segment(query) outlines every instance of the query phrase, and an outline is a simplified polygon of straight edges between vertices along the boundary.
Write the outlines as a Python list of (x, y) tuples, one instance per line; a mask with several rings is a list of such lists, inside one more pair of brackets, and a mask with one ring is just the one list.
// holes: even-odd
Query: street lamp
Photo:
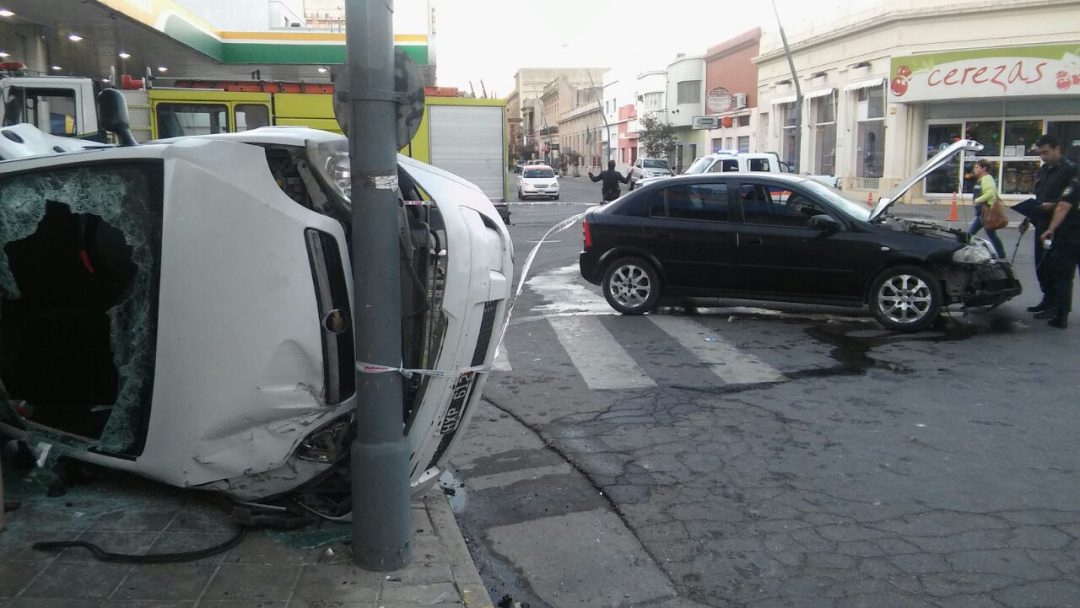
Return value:
[(595, 85), (589, 68), (586, 68), (586, 72), (590, 82), (590, 86), (602, 117), (607, 135), (608, 145), (604, 156), (605, 156), (603, 165), (605, 168), (610, 160), (612, 136), (610, 126), (607, 120), (605, 109), (597, 93)]
[(786, 35), (780, 17), (775, 0), (771, 1), (777, 21), (780, 35), (784, 48), (796, 93), (795, 108), (795, 133), (793, 145), (794, 153), (792, 166), (793, 172), (798, 173), (801, 154), (802, 124), (802, 113), (803, 97), (800, 83)]

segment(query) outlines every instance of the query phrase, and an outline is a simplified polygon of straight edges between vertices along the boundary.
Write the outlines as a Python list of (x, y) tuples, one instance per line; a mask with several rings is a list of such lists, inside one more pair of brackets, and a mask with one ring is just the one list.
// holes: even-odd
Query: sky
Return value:
[[(482, 81), (487, 92), (503, 98), (513, 90), (513, 74), (521, 67), (607, 67), (633, 74), (654, 69), (665, 69), (678, 53), (703, 54), (709, 47), (760, 25), (765, 31), (776, 31), (776, 21), (770, 2), (722, 2), (707, 0), (432, 0), (435, 16), (437, 71), (439, 84), (469, 90), (470, 82), (479, 96)], [(775, 0), (790, 39), (812, 23), (823, 24), (849, 12), (857, 13), (883, 4), (881, 0)], [(396, 6), (411, 0), (396, 0)]]

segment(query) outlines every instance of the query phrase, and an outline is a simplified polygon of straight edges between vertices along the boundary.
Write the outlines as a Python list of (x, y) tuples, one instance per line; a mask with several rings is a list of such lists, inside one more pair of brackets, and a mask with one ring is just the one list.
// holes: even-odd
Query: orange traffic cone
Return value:
[(867, 199), (866, 203), (868, 207), (869, 208), (874, 209), (873, 196), (872, 192), (868, 192)]
[(952, 196), (950, 212), (948, 219), (949, 222), (955, 222), (959, 221), (958, 207), (957, 194), (954, 192)]

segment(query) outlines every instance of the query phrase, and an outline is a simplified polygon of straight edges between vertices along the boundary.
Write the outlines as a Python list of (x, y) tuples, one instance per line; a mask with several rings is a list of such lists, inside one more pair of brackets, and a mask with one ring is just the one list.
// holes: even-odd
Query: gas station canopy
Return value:
[[(174, 0), (0, 0), (0, 9), (14, 14), (0, 13), (0, 62), (17, 61), (53, 74), (66, 74), (99, 78), (127, 74), (139, 77), (209, 79), (251, 79), (257, 69), (261, 79), (318, 82), (329, 81), (327, 66), (345, 62), (345, 32), (283, 27), (252, 31), (226, 31)], [(428, 34), (395, 34), (395, 43), (422, 65), (429, 65)]]

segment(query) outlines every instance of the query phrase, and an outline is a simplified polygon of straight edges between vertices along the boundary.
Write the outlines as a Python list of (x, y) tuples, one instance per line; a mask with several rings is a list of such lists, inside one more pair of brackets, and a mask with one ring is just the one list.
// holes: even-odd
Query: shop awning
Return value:
[(884, 81), (883, 77), (879, 77), (850, 83), (844, 86), (844, 91), (854, 91), (883, 85)]
[(809, 92), (804, 95), (804, 99), (813, 99), (827, 96), (835, 92), (835, 88), (829, 88), (827, 89), (822, 89)]
[(772, 105), (779, 105), (793, 103), (798, 99), (794, 94), (790, 96), (780, 97), (774, 98), (770, 101)]

